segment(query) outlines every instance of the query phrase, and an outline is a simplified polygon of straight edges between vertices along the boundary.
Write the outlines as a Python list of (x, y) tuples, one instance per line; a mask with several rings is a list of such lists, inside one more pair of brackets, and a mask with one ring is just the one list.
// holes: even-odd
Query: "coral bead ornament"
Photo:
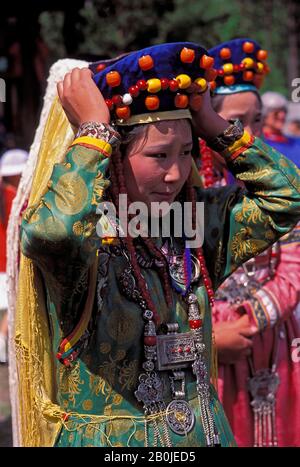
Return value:
[(161, 86), (162, 90), (165, 90), (169, 88), (169, 84), (170, 82), (168, 78), (161, 78)]
[(107, 106), (110, 111), (112, 110), (114, 105), (112, 100), (110, 99), (106, 99), (105, 102)]
[(251, 71), (248, 70), (243, 72), (243, 77), (244, 81), (252, 81), (254, 77), (254, 73)]
[(202, 325), (202, 321), (201, 319), (198, 319), (194, 320), (189, 320), (189, 327), (192, 329), (199, 329)]
[(180, 89), (184, 89), (188, 88), (191, 84), (192, 83), (191, 79), (188, 75), (184, 74), (181, 74), (176, 77), (176, 82), (177, 80)]
[[(137, 97), (139, 95), (140, 89), (138, 85), (133, 85), (135, 86), (130, 86), (128, 90), (129, 94), (133, 97)], [(147, 85), (145, 81), (145, 90), (147, 87)]]
[(146, 80), (140, 79), (142, 80), (138, 80), (137, 85), (140, 91), (143, 91), (147, 89), (147, 84)]
[(106, 68), (106, 64), (101, 63), (97, 65), (96, 70), (98, 72), (102, 71)]
[(204, 69), (211, 69), (213, 67), (214, 63), (214, 58), (209, 56), (205, 54), (201, 57), (200, 62), (200, 67)]
[(130, 113), (130, 108), (127, 106), (123, 106), (121, 107), (117, 107), (115, 111), (118, 118), (126, 120), (127, 119), (130, 117), (131, 111)]
[(210, 82), (215, 80), (218, 74), (217, 70), (216, 70), (212, 68), (205, 71), (205, 79)]
[(178, 90), (179, 86), (179, 84), (177, 80), (175, 79), (171, 79), (169, 83), (169, 88), (172, 92), (176, 92)]
[(262, 60), (263, 61), (267, 59), (268, 54), (269, 53), (265, 50), (262, 49), (258, 51), (257, 54), (257, 58), (258, 60)]
[(223, 48), (222, 48), (220, 52), (220, 56), (223, 60), (230, 59), (231, 57), (231, 50), (229, 48), (225, 47)]
[(121, 77), (119, 73), (120, 72), (114, 71), (110, 71), (106, 76), (106, 81), (108, 85), (112, 87), (116, 87), (120, 85), (121, 81)]
[(213, 91), (215, 90), (217, 86), (216, 81), (211, 81), (210, 84), (210, 90)]
[(192, 49), (191, 49), (184, 47), (181, 52), (180, 54), (180, 58), (183, 63), (191, 63), (194, 61), (195, 57), (195, 51)]
[(144, 336), (144, 344), (147, 346), (155, 346), (156, 344), (156, 340), (157, 342), (156, 336)]
[(175, 107), (180, 108), (186, 108), (188, 105), (189, 101), (188, 96), (184, 95), (185, 94), (180, 94), (178, 93), (175, 97), (174, 103), (175, 101)]
[(139, 58), (138, 62), (140, 67), (143, 71), (145, 71), (149, 70), (153, 68), (154, 64), (152, 57), (149, 55), (145, 55), (140, 58)]
[(157, 110), (159, 108), (160, 102), (159, 98), (157, 96), (153, 95), (154, 96), (147, 96), (145, 100), (145, 105), (147, 109), (153, 111), (153, 110)]
[(152, 93), (156, 93), (160, 91), (161, 89), (161, 83), (160, 79), (154, 78), (147, 80), (147, 88), (148, 92)]
[(254, 43), (247, 41), (245, 41), (242, 48), (245, 53), (253, 53), (254, 51), (254, 47), (255, 49)]
[(112, 101), (115, 106), (121, 106), (123, 102), (122, 96), (118, 94), (117, 94), (113, 96), (112, 97)]
[(235, 79), (233, 75), (228, 75), (224, 77), (224, 81), (225, 85), (229, 85), (230, 86), (234, 84), (235, 83)]

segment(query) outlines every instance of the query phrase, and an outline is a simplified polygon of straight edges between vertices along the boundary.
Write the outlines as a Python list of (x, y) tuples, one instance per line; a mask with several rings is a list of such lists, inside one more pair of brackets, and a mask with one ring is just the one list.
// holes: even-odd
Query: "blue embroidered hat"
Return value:
[(94, 79), (102, 93), (110, 110), (112, 120), (119, 124), (128, 125), (167, 119), (190, 117), (189, 108), (196, 110), (200, 108), (202, 99), (201, 95), (207, 88), (207, 82), (212, 80), (215, 76), (213, 69), (214, 61), (203, 47), (195, 43), (184, 42), (157, 45), (123, 55), (115, 59), (98, 62), (90, 65), (91, 70), (95, 72)]
[(239, 38), (221, 44), (209, 50), (209, 54), (214, 58), (214, 65), (217, 72), (217, 76), (215, 82), (211, 86), (214, 90), (215, 94), (229, 94), (246, 91), (257, 91), (261, 86), (263, 82), (265, 74), (269, 72), (269, 68), (266, 63), (267, 55), (267, 51), (262, 49), (256, 41), (244, 38)]

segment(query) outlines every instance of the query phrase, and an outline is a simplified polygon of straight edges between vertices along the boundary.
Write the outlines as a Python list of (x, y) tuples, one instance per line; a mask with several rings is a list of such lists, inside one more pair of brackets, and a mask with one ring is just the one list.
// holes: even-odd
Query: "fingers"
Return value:
[(88, 68), (84, 68), (78, 69), (80, 68), (74, 68), (71, 72), (71, 83), (74, 87), (75, 86), (81, 81), (85, 82), (83, 81), (89, 80), (91, 79), (93, 75), (92, 71)]
[(63, 101), (63, 99), (69, 91), (70, 93), (71, 88), (76, 89), (76, 88), (80, 83), (80, 81), (84, 81), (87, 79), (91, 79), (93, 75), (92, 71), (88, 68), (84, 68), (80, 69), (79, 68), (75, 68), (70, 72), (66, 73), (63, 80), (57, 83), (57, 90), (60, 100)]
[(250, 350), (253, 346), (253, 342), (252, 340), (245, 337), (241, 335), (241, 339), (242, 347), (243, 349), (247, 349), (250, 348)]
[(240, 334), (241, 334), (246, 337), (251, 337), (255, 335), (259, 332), (258, 328), (255, 326), (250, 326), (248, 327), (247, 327), (240, 329)]

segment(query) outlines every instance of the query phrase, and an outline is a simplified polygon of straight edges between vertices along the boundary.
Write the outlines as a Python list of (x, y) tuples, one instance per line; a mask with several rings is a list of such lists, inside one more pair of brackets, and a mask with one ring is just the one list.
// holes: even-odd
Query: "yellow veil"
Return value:
[(11, 345), (10, 352), (10, 384), (14, 441), (14, 445), (29, 446), (52, 446), (61, 426), (62, 409), (55, 403), (55, 382), (44, 293), (39, 271), (31, 260), (20, 254), (20, 271), (17, 267), (18, 247), (19, 218), (22, 207), (30, 192), (28, 205), (32, 206), (39, 200), (45, 190), (55, 163), (61, 162), (68, 147), (74, 138), (74, 133), (56, 96), (56, 85), (71, 68), (88, 66), (87, 62), (77, 60), (63, 59), (54, 64), (51, 69), (39, 125), (30, 152), (28, 164), (23, 174), (13, 207), (8, 229), (9, 315)]
[[(55, 393), (52, 356), (44, 297), (40, 274), (33, 262), (21, 254), (17, 302), (15, 318), (15, 341), (19, 396), (19, 415), (21, 446), (52, 446), (61, 424), (61, 408), (55, 404)], [(42, 195), (52, 172), (53, 164), (61, 161), (68, 146), (74, 137), (73, 133), (63, 111), (57, 99), (55, 99), (49, 114), (43, 135), (29, 201), (29, 206), (34, 205)]]

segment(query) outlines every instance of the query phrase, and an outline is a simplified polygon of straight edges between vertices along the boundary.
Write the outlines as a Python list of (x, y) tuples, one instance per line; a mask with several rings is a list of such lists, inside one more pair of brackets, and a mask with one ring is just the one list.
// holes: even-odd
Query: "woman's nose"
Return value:
[(178, 162), (174, 162), (167, 170), (164, 179), (165, 182), (176, 182), (180, 180), (181, 178), (181, 171)]

